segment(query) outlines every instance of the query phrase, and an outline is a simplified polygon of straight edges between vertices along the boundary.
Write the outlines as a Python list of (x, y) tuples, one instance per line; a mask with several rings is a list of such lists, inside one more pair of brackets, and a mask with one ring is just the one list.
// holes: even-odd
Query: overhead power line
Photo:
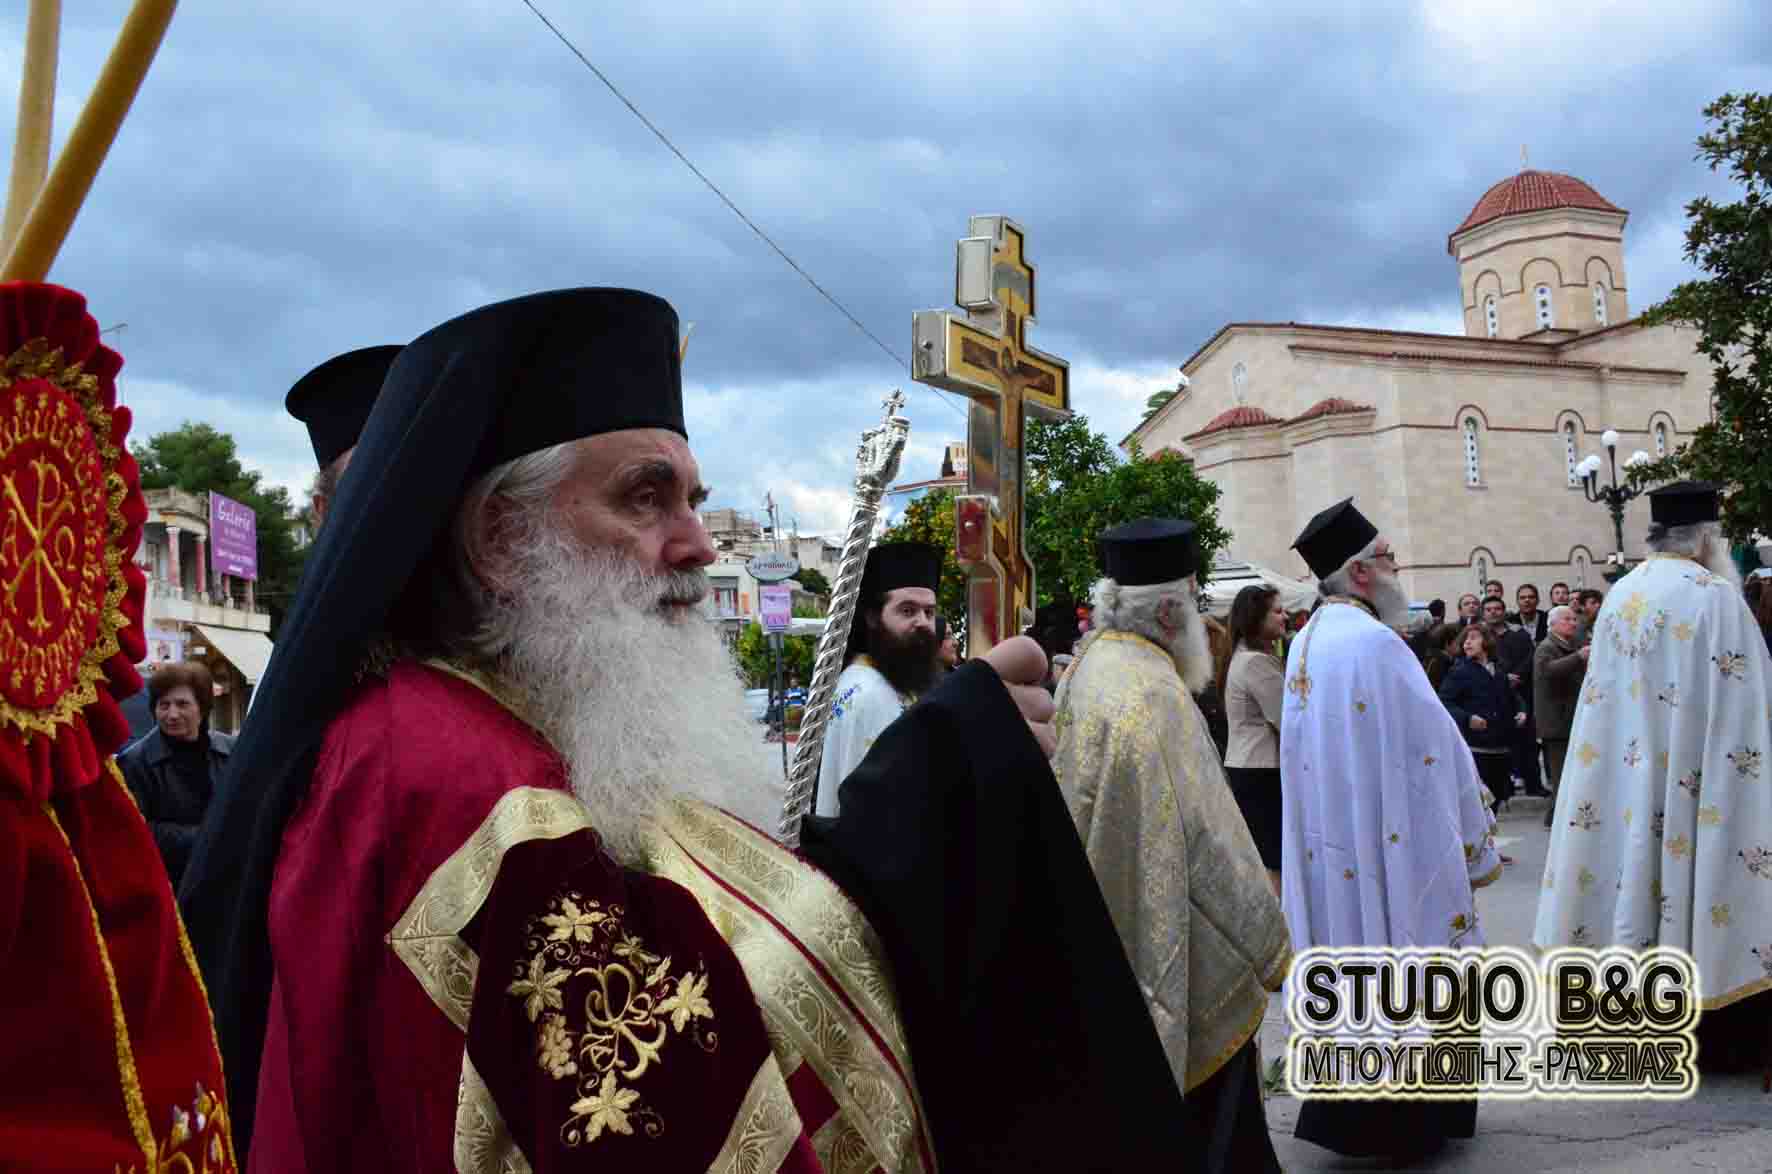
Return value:
[[(759, 238), (808, 284), (883, 352), (898, 367), (909, 373), (909, 368), (904, 359), (871, 330), (834, 295), (816, 280), (749, 216), (709, 177), (650, 119), (637, 106), (532, 0), (521, 1), (549, 31), (669, 150)], [(963, 411), (926, 385), (918, 384), (965, 418)]]

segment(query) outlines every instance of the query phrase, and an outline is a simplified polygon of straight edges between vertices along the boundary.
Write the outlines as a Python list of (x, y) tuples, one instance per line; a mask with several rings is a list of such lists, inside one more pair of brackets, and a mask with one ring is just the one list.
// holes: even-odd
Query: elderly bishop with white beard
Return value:
[(1538, 908), (1534, 941), (1540, 948), (1676, 948), (1690, 954), (1698, 965), (1702, 1009), (1697, 1028), (1698, 1062), (1707, 1071), (1741, 1070), (1767, 1060), (1772, 1001), (1772, 661), (1742, 592), (1720, 525), (1719, 487), (1684, 481), (1651, 491), (1650, 557), (1615, 584), (1595, 622), (1591, 658), (1572, 726)]
[[(1313, 517), (1294, 545), (1319, 579), (1320, 605), (1289, 651), (1281, 725), (1283, 904), (1296, 953), (1316, 947), (1475, 948), (1485, 943), (1472, 890), (1495, 880), (1503, 870), (1475, 763), (1454, 721), (1397, 629), (1408, 623), (1408, 600), (1397, 579), (1397, 553), (1348, 498)], [(1477, 1100), (1403, 1100), (1371, 1085), (1374, 1096), (1340, 1100), (1307, 1098), (1300, 1109), (1295, 1136), (1344, 1154), (1416, 1160), (1474, 1132)]]
[[(415, 339), (391, 366), (190, 865), (180, 895), (213, 1001), (238, 1142), (252, 1171), (760, 1170), (1031, 1171), (1126, 1167), (1125, 1151), (1148, 1140), (1182, 1150), (1179, 1095), (1163, 1096), (1161, 1052), (1069, 826), (1047, 760), (1052, 707), (1037, 646), (1017, 638), (950, 675), (888, 729), (843, 786), (845, 816), (807, 828), (807, 863), (760, 830), (780, 820), (782, 783), (761, 754), (731, 659), (703, 608), (714, 551), (696, 510), (705, 497), (683, 419), (677, 315), (665, 301), (633, 290), (577, 289), (532, 295), (474, 310)], [(1107, 1137), (1033, 1130), (1067, 1107), (1100, 1124)], [(964, 1060), (987, 1056), (1015, 1076), (978, 1082)], [(1010, 828), (970, 818), (977, 809), (1011, 812)], [(1014, 985), (1038, 971), (1048, 986)]]
[(1211, 1169), (1279, 1171), (1263, 1112), (1253, 1039), (1290, 958), (1287, 928), (1253, 839), (1227, 785), (1214, 743), (1192, 694), (1207, 684), (1213, 668), (1195, 582), (1202, 556), (1193, 522), (1142, 518), (1102, 533), (1098, 544), (1107, 574), (1093, 589), (1094, 627), (1058, 690), (1058, 780), (1139, 983), (1196, 1130), (1228, 1139)]

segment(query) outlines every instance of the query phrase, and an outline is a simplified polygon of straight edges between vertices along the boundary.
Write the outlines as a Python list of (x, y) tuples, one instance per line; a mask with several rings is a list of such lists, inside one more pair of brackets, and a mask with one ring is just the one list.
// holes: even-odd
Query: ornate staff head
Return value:
[(900, 461), (909, 430), (909, 421), (898, 414), (905, 401), (901, 391), (896, 389), (881, 401), (886, 413), (879, 425), (864, 432), (858, 447), (852, 511), (825, 629), (820, 639), (799, 738), (790, 770), (779, 837), (790, 848), (798, 846), (800, 823), (813, 806), (829, 704), (843, 660), (860, 593), (871, 536), (885, 490), (898, 475)]

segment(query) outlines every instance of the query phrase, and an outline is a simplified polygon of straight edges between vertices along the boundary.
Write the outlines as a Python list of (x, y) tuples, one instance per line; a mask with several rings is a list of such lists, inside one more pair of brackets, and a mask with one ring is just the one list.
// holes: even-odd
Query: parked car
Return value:
[(747, 707), (753, 719), (760, 723), (766, 721), (769, 707), (769, 699), (770, 691), (766, 689), (749, 689), (744, 692)]

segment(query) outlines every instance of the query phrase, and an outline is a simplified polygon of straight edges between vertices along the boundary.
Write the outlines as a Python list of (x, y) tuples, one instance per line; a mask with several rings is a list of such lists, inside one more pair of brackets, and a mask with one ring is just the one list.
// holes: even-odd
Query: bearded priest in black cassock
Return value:
[(842, 788), (843, 817), (809, 825), (800, 856), (760, 832), (777, 817), (779, 782), (763, 766), (726, 652), (701, 612), (713, 550), (695, 512), (705, 496), (682, 421), (677, 316), (664, 301), (633, 291), (584, 289), (541, 294), (476, 310), (417, 339), (394, 362), (322, 536), (181, 893), (214, 999), (242, 1145), (255, 1171), (658, 1169), (1056, 1171), (1188, 1166), (1192, 1149), (1177, 1090), (1031, 724), (1050, 717), (1039, 653), (1017, 640), (952, 674), (888, 730)]

